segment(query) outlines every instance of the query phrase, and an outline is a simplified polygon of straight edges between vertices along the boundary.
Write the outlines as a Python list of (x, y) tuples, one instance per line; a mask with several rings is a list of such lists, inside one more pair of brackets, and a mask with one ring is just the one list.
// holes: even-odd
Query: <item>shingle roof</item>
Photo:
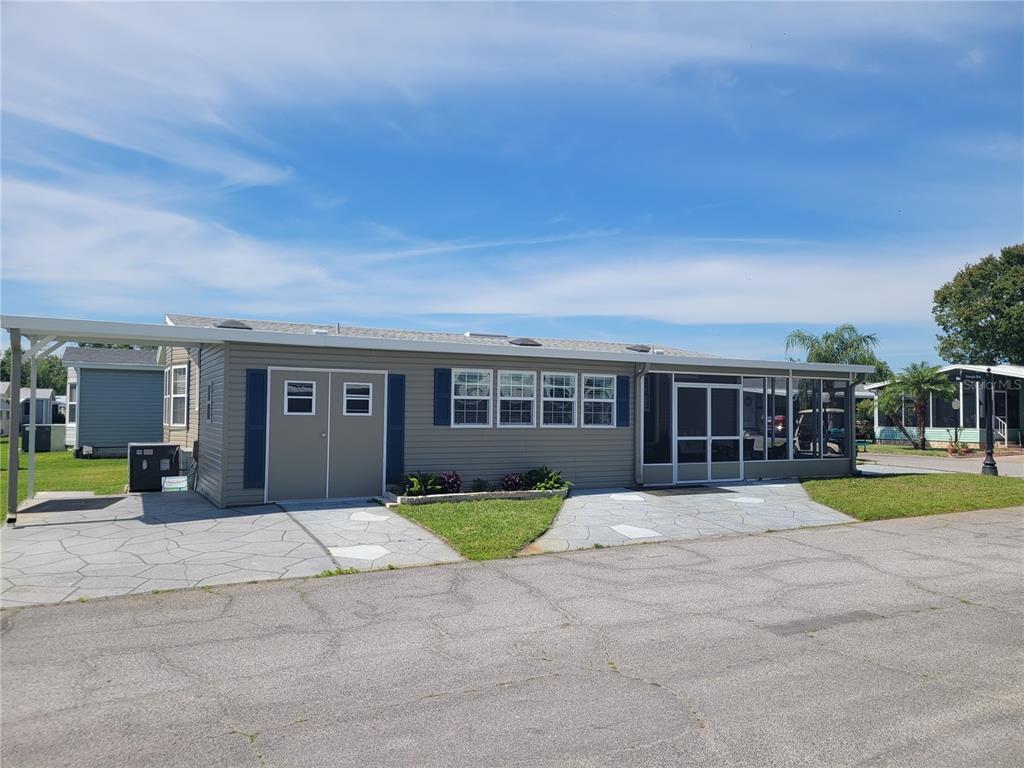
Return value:
[[(245, 319), (241, 321), (254, 330), (287, 333), (304, 334), (319, 333), (330, 336), (346, 336), (370, 339), (459, 343), (478, 346), (483, 345), (496, 347), (496, 351), (511, 347), (511, 339), (521, 340), (513, 336), (465, 333), (461, 334), (358, 327), (335, 324), (313, 324)], [(556, 339), (531, 337), (544, 348), (571, 351), (609, 352), (636, 352), (636, 343)], [(224, 322), (226, 318), (185, 315), (167, 315), (168, 320), (175, 325), (184, 326), (212, 328)], [(655, 344), (648, 345), (670, 355), (702, 357), (715, 357), (708, 354)]]
[(67, 346), (63, 352), (62, 360), (65, 365), (81, 365), (91, 363), (95, 364), (118, 365), (130, 366), (135, 365), (142, 365), (151, 366), (157, 364), (157, 351), (144, 349), (140, 350), (134, 349), (99, 348)]

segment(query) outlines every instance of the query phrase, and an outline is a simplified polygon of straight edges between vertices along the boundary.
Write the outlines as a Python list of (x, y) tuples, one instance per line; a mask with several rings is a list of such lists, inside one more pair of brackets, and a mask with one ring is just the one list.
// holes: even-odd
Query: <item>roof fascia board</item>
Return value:
[(165, 366), (157, 364), (103, 363), (63, 362), (65, 368), (75, 368), (76, 370), (97, 369), (130, 370), (162, 371)]
[(108, 340), (160, 343), (176, 346), (192, 344), (230, 342), (326, 348), (369, 349), (375, 350), (427, 352), (463, 355), (486, 355), (503, 357), (602, 361), (623, 363), (713, 367), (742, 369), (761, 368), (811, 372), (831, 374), (868, 373), (875, 369), (871, 366), (721, 358), (628, 352), (607, 352), (536, 347), (498, 347), (494, 345), (330, 335), (304, 334), (285, 332), (149, 324), (14, 316), (3, 316), (0, 321), (4, 328), (18, 328), (24, 334), (30, 332), (49, 332), (69, 339)]

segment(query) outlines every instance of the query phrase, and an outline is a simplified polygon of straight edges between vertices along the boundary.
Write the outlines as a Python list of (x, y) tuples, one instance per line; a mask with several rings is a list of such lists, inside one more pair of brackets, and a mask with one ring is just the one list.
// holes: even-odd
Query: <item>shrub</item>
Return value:
[(425, 472), (417, 472), (407, 476), (405, 480), (404, 494), (411, 496), (423, 496), (441, 493), (443, 489), (440, 479), (436, 475)]
[(522, 490), (526, 488), (524, 475), (520, 473), (507, 473), (502, 479), (500, 484), (503, 491), (515, 491)]
[(443, 493), (460, 493), (463, 489), (463, 484), (462, 479), (457, 471), (452, 470), (443, 473), (439, 476), (439, 480)]
[(524, 476), (524, 487), (533, 490), (557, 490), (565, 488), (570, 484), (562, 478), (561, 473), (546, 466), (542, 466), (528, 471)]
[(490, 484), (482, 478), (475, 478), (471, 484), (471, 490), (474, 492), (485, 492), (489, 490)]

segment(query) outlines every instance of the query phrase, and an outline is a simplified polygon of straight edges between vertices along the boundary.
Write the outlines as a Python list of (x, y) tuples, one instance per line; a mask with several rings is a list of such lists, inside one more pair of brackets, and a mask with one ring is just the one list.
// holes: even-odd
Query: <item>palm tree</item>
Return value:
[(880, 391), (877, 400), (879, 411), (888, 414), (899, 424), (902, 431), (909, 437), (901, 419), (902, 407), (905, 400), (912, 400), (918, 426), (917, 447), (923, 450), (926, 446), (925, 429), (930, 395), (945, 400), (950, 400), (956, 395), (956, 388), (950, 379), (940, 371), (940, 366), (930, 366), (925, 362), (911, 364), (893, 378), (887, 386)]
[(874, 334), (863, 334), (851, 322), (839, 326), (818, 336), (802, 329), (795, 330), (786, 337), (786, 352), (796, 349), (805, 351), (807, 362), (818, 363), (834, 363), (872, 365), (876, 368), (871, 380), (884, 381), (892, 376), (892, 371), (886, 363), (878, 359), (875, 353), (879, 338)]

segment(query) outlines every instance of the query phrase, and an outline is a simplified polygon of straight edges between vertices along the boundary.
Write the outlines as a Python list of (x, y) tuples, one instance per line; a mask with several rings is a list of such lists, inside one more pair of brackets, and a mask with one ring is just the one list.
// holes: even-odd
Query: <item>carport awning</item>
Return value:
[(226, 329), (177, 326), (167, 324), (122, 322), (6, 315), (0, 316), (0, 326), (9, 331), (14, 330), (31, 339), (42, 339), (47, 338), (62, 342), (85, 342), (133, 344), (143, 346), (162, 346), (204, 343), (223, 343), (236, 333), (238, 340), (246, 339), (245, 331), (230, 331)]

